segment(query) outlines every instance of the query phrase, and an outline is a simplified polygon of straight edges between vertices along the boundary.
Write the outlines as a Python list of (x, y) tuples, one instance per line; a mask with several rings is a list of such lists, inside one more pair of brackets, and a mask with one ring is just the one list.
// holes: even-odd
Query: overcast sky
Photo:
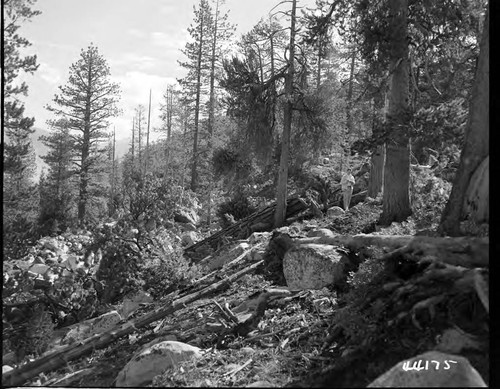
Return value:
[[(38, 55), (39, 70), (32, 76), (22, 77), (29, 85), (28, 95), (25, 99), (26, 115), (36, 117), (35, 127), (46, 129), (46, 121), (54, 116), (43, 107), (52, 101), (59, 85), (64, 85), (68, 78), (70, 65), (78, 60), (81, 49), (87, 48), (92, 41), (108, 62), (113, 81), (120, 83), (122, 92), (120, 106), (123, 112), (120, 117), (112, 120), (119, 138), (129, 137), (134, 109), (138, 104), (148, 105), (149, 92), (152, 88), (152, 104), (151, 123), (152, 127), (159, 125), (159, 106), (167, 83), (176, 83), (176, 79), (185, 75), (184, 70), (178, 66), (178, 60), (186, 60), (180, 50), (189, 38), (187, 30), (193, 19), (193, 4), (199, 4), (198, 0), (39, 0), (34, 8), (40, 10), (42, 14), (33, 18), (31, 22), (23, 24), (19, 32), (32, 43), (27, 53)], [(237, 24), (236, 37), (247, 32), (280, 1), (276, 0), (227, 0), (222, 10), (229, 11), (229, 22)], [(314, 0), (299, 0), (298, 5), (314, 6)], [(280, 9), (286, 10), (291, 7), (285, 3)]]

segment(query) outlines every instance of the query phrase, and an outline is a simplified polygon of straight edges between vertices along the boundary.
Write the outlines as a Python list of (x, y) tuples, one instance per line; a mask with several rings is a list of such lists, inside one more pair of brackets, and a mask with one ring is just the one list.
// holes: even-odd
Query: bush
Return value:
[(158, 232), (152, 239), (147, 248), (147, 254), (143, 256), (144, 262), (142, 265), (142, 275), (144, 282), (144, 289), (151, 294), (153, 298), (158, 299), (173, 291), (177, 290), (185, 286), (190, 285), (192, 280), (200, 275), (200, 273), (196, 266), (191, 265), (190, 261), (183, 256), (183, 249), (176, 244), (174, 240), (166, 230)]
[(439, 224), (442, 213), (447, 202), (453, 185), (441, 178), (436, 177), (433, 172), (427, 169), (424, 169), (418, 172), (412, 171), (410, 176), (411, 200), (413, 215), (417, 228), (435, 228)]

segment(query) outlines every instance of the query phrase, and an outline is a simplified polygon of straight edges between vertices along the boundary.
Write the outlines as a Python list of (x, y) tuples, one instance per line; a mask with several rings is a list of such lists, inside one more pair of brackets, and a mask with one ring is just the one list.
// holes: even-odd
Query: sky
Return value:
[[(39, 0), (33, 8), (43, 12), (21, 26), (19, 33), (33, 44), (25, 54), (36, 54), (40, 66), (34, 74), (19, 77), (29, 85), (28, 96), (24, 99), (27, 116), (36, 117), (35, 128), (47, 129), (46, 121), (54, 117), (44, 106), (50, 104), (60, 85), (65, 85), (68, 79), (70, 65), (78, 61), (81, 49), (86, 49), (91, 42), (98, 47), (100, 53), (107, 61), (110, 68), (112, 81), (119, 83), (121, 87), (121, 99), (118, 107), (123, 111), (120, 116), (111, 120), (111, 129), (115, 127), (117, 139), (130, 138), (134, 107), (142, 103), (147, 109), (150, 88), (152, 92), (151, 128), (160, 126), (160, 104), (167, 84), (176, 83), (176, 79), (184, 76), (186, 71), (178, 65), (178, 60), (186, 60), (181, 52), (189, 38), (187, 29), (194, 19), (193, 7), (199, 0)], [(237, 25), (236, 38), (247, 32), (279, 2), (278, 0), (226, 0), (222, 9), (229, 12), (229, 21)], [(315, 0), (299, 0), (298, 5), (313, 7)], [(291, 5), (285, 4), (278, 9), (287, 10)]]

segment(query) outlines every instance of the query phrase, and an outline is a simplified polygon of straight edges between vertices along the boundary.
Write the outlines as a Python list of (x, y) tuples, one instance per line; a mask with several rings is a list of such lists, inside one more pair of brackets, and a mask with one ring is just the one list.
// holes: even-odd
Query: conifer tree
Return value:
[(3, 4), (4, 15), (3, 22), (3, 119), (2, 127), (3, 133), (2, 141), (4, 150), (3, 169), (4, 174), (3, 185), (3, 224), (4, 252), (9, 256), (11, 244), (14, 245), (12, 253), (18, 250), (14, 246), (24, 247), (23, 241), (34, 231), (36, 217), (37, 189), (33, 181), (36, 169), (35, 160), (35, 155), (30, 136), (34, 131), (33, 127), (34, 119), (25, 116), (25, 108), (21, 98), (27, 95), (28, 87), (25, 82), (20, 83), (16, 82), (20, 72), (31, 74), (35, 72), (38, 68), (36, 55), (28, 56), (22, 56), (22, 50), (32, 44), (21, 36), (18, 31), (21, 25), (41, 12), (32, 9), (36, 0), (6, 0)]
[(56, 94), (53, 100), (53, 105), (46, 107), (58, 117), (67, 119), (76, 155), (74, 162), (78, 176), (78, 220), (81, 225), (90, 220), (88, 214), (90, 202), (103, 194), (102, 176), (105, 172), (104, 163), (106, 159), (107, 149), (101, 145), (106, 145), (108, 138), (107, 130), (108, 124), (108, 119), (119, 114), (116, 106), (120, 92), (119, 85), (110, 81), (110, 70), (104, 57), (100, 54), (96, 46), (92, 44), (87, 48), (81, 51), (79, 60), (71, 65), (67, 84), (59, 87), (60, 94)]

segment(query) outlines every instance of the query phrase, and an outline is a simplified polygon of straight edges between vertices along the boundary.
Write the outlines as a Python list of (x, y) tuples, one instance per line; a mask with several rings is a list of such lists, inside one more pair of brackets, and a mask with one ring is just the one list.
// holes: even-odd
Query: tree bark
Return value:
[(372, 154), (371, 158), (370, 173), (370, 178), (368, 188), (368, 197), (375, 198), (379, 194), (383, 187), (383, 176), (385, 161), (385, 146), (380, 144)]
[[(460, 236), (460, 221), (470, 216), (473, 219), (481, 219), (475, 210), (465, 212), (467, 199), (466, 194), (472, 192), (473, 178), (474, 174), (489, 155), (489, 3), (488, 5), (481, 42), (479, 60), (471, 100), (464, 147), (462, 151), (458, 169), (450, 196), (442, 216), (439, 229), (440, 235)], [(482, 209), (484, 214), (484, 209), (489, 209), (489, 198), (488, 194), (489, 182), (478, 195), (476, 209)]]
[(379, 221), (383, 225), (387, 225), (394, 221), (404, 221), (411, 213), (409, 194), (409, 185), (410, 155), (409, 140), (405, 130), (408, 122), (409, 84), (408, 59), (408, 24), (407, 20), (408, 12), (408, 0), (390, 0), (391, 50), (391, 68), (392, 72), (386, 125), (390, 127), (391, 136), (386, 145), (386, 160), (384, 170), (383, 195), (383, 211)]

